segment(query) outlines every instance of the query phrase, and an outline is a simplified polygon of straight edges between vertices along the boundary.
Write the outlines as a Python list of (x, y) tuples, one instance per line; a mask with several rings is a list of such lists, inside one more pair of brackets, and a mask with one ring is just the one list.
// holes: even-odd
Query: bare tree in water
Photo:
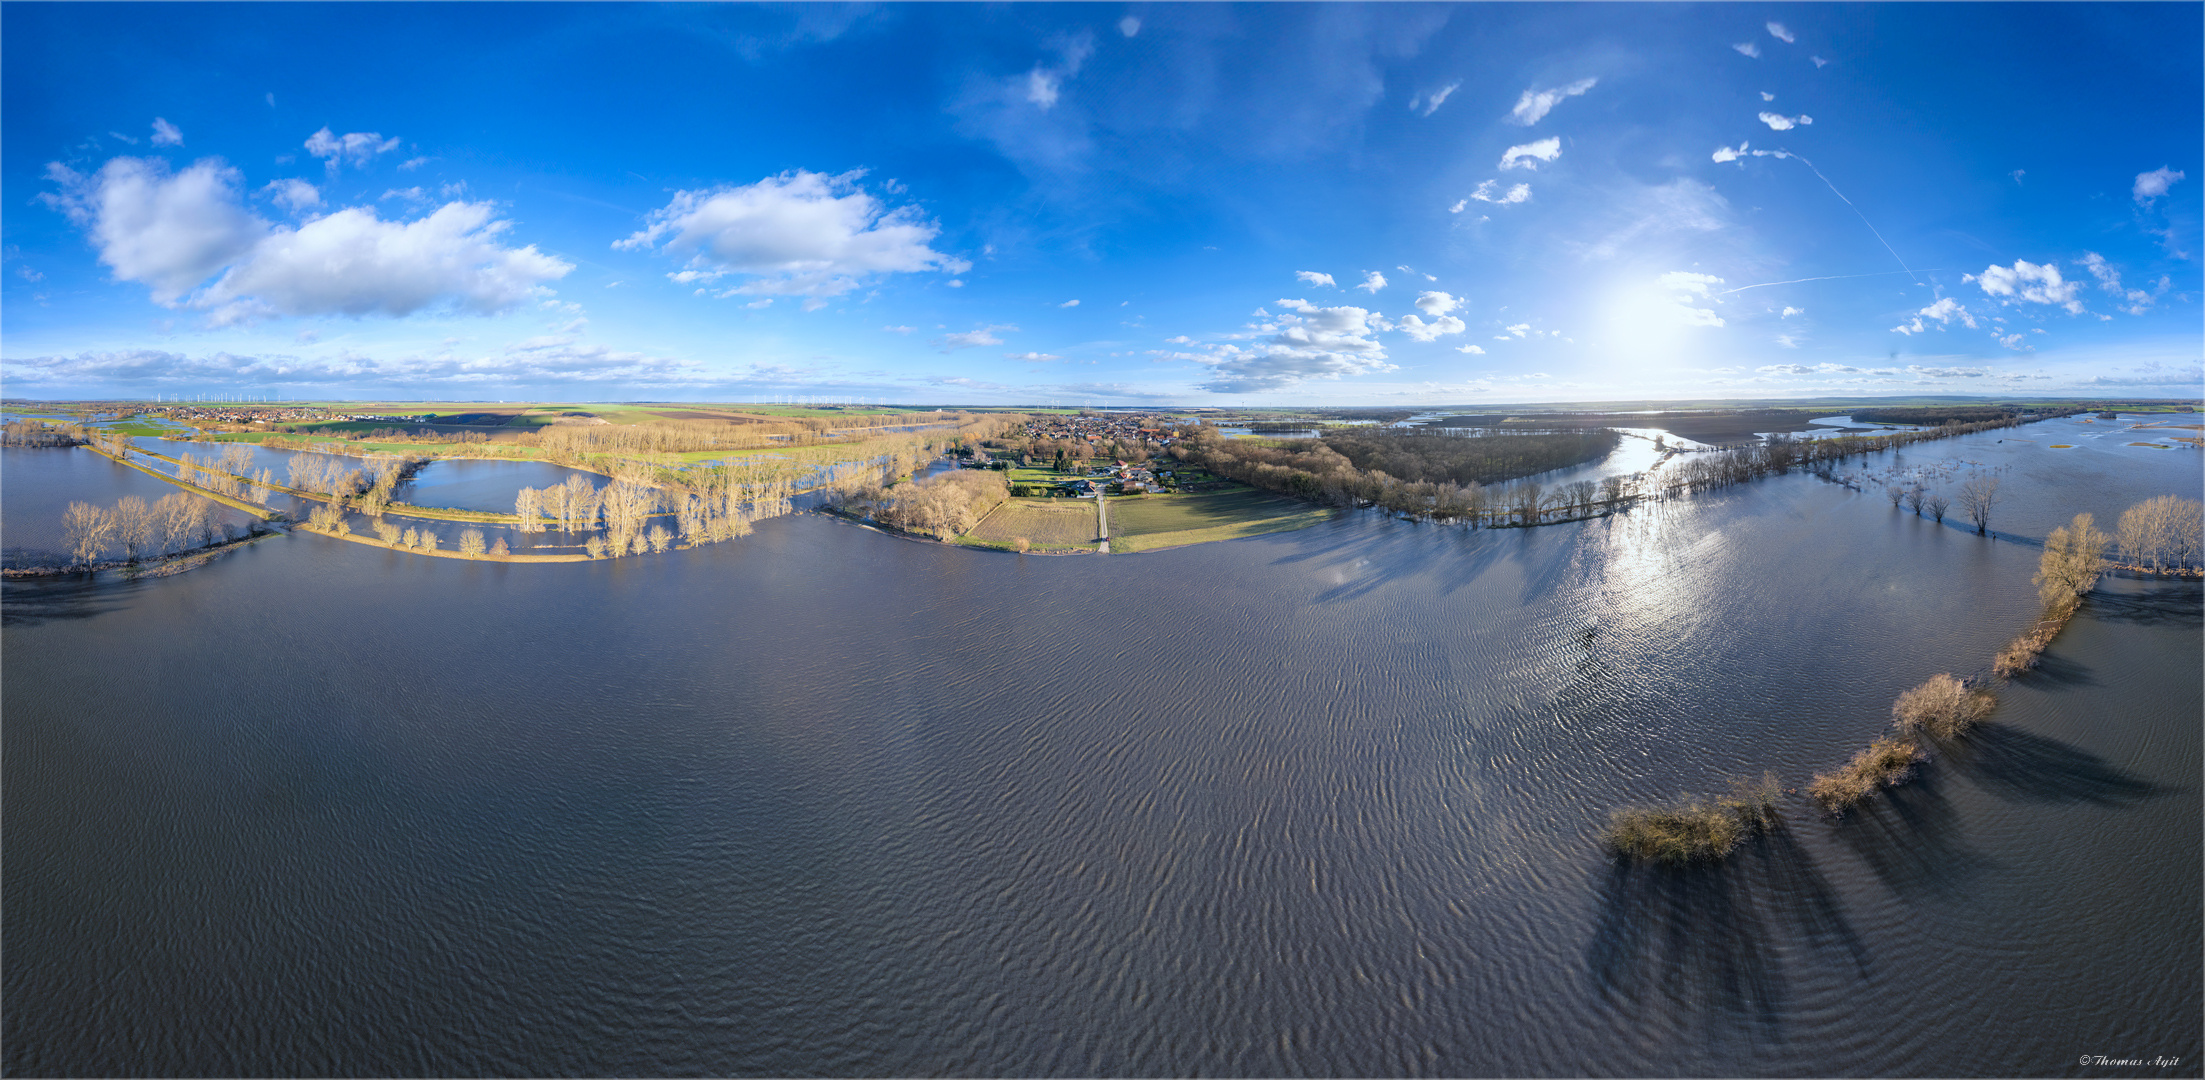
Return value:
[(1971, 522), (1977, 525), (1979, 535), (1985, 534), (1995, 506), (2001, 499), (1999, 492), (2000, 480), (1996, 477), (1977, 476), (1971, 478), (1962, 485), (1958, 494), (1958, 500), (1965, 514)]

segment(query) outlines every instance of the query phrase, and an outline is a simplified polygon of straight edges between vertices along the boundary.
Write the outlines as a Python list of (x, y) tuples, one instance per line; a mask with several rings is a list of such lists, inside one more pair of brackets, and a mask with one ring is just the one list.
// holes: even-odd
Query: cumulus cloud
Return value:
[(1817, 370), (1811, 366), (1796, 364), (1763, 365), (1755, 370), (1760, 374), (1771, 375), (1777, 374), (1804, 375), (1814, 374)]
[(1550, 137), (1527, 144), (1509, 147), (1503, 154), (1499, 167), (1503, 170), (1519, 168), (1535, 170), (1540, 162), (1552, 162), (1561, 155), (1560, 137)]
[(734, 289), (738, 293), (824, 297), (844, 294), (874, 275), (938, 270), (957, 274), (970, 269), (970, 262), (942, 254), (928, 246), (940, 230), (910, 206), (891, 210), (856, 184), (863, 171), (834, 176), (796, 169), (749, 185), (677, 192), (666, 206), (649, 214), (646, 227), (612, 246), (626, 250), (660, 250), (689, 256), (686, 267), (699, 272), (742, 274), (752, 279)]
[(1786, 306), (1781, 309), (1780, 318), (1788, 318), (1794, 315), (1805, 313), (1803, 308), (1790, 306)]
[(297, 179), (285, 179), (271, 182), (261, 190), (268, 193), (274, 202), (296, 213), (321, 205), (323, 200), (317, 188), (309, 182)]
[(156, 117), (152, 124), (151, 144), (155, 146), (182, 146), (184, 141), (180, 129), (163, 118)]
[(1415, 306), (1427, 315), (1436, 316), (1448, 314), (1460, 306), (1461, 301), (1445, 292), (1437, 291), (1426, 291), (1421, 293), (1414, 302)]
[(1132, 16), (1126, 16), (1119, 21), (1117, 25), (1120, 32), (1126, 38), (1133, 38), (1138, 34), (1141, 28), (1141, 20)]
[(1467, 329), (1466, 322), (1456, 317), (1443, 315), (1426, 324), (1418, 315), (1410, 314), (1403, 317), (1396, 325), (1397, 329), (1419, 342), (1432, 342), (1442, 335), (1460, 334)]
[(1951, 297), (1944, 297), (1916, 312), (1909, 322), (1891, 328), (1893, 332), (1909, 335), (1924, 332), (1927, 328), (1924, 320), (1935, 320), (1941, 329), (1957, 320), (1970, 329), (1980, 329), (1980, 324), (1975, 315)]
[(1448, 209), (1451, 214), (1461, 214), (1467, 207), (1468, 198), (1459, 200)]
[(1200, 388), (1219, 393), (1256, 393), (1287, 389), (1310, 380), (1326, 380), (1396, 370), (1388, 361), (1382, 345), (1371, 336), (1375, 329), (1370, 311), (1352, 306), (1321, 308), (1299, 299), (1279, 300), (1283, 312), (1268, 330), (1272, 335), (1251, 347), (1219, 346), (1202, 361), (1212, 367), (1212, 375)]
[(999, 331), (1016, 332), (1019, 328), (1013, 324), (982, 325), (971, 331), (946, 334), (930, 343), (946, 353), (965, 348), (1000, 345), (1004, 342), (994, 334)]
[(1511, 112), (1511, 121), (1521, 126), (1535, 125), (1565, 98), (1584, 95), (1597, 84), (1597, 78), (1587, 78), (1561, 87), (1545, 89), (1526, 89)]
[(1387, 286), (1388, 282), (1381, 272), (1367, 270), (1365, 280), (1354, 288), (1361, 289), (1373, 294)]
[(1731, 148), (1727, 146), (1718, 147), (1712, 154), (1712, 160), (1717, 163), (1727, 163), (1739, 160), (1747, 155), (1748, 143), (1742, 142), (1738, 148)]
[(1071, 308), (1079, 306), (1081, 301), (1075, 298), (1061, 303), (1057, 306), (1061, 308)]
[(1963, 281), (1977, 281), (1985, 293), (2006, 300), (2055, 305), (2075, 314), (2081, 314), (2085, 310), (2077, 296), (2081, 283), (2065, 281), (2055, 265), (2031, 263), (2018, 259), (2012, 267), (1990, 266), (1980, 275), (1964, 275)]
[(1432, 115), (1462, 84), (1459, 80), (1427, 95), (1413, 96), (1409, 106), (1411, 112), (1416, 112), (1425, 117)]
[(1484, 182), (1470, 195), (1471, 199), (1490, 203), (1505, 204), (1516, 204), (1527, 202), (1532, 195), (1528, 184), (1520, 183), (1512, 186), (1505, 193), (1499, 191), (1499, 180), (1489, 180)]
[(470, 358), (445, 352), (377, 358), (346, 351), (333, 356), (187, 354), (155, 350), (126, 350), (8, 360), (10, 381), (46, 386), (126, 389), (141, 392), (213, 384), (291, 388), (327, 387), (331, 389), (449, 387), (448, 396), (466, 400), (493, 388), (560, 387), (597, 388), (581, 397), (600, 398), (607, 387), (690, 388), (744, 381), (742, 376), (715, 375), (693, 363), (577, 342), (574, 338), (555, 335), (528, 339)]
[(1910, 373), (1927, 378), (1947, 379), (1954, 378), (1977, 378), (1992, 375), (1990, 368), (1971, 369), (1967, 368), (1946, 368), (1909, 365), (1905, 370)]
[(311, 156), (325, 160), (328, 170), (334, 174), (347, 161), (356, 167), (364, 166), (376, 156), (397, 149), (402, 141), (396, 137), (385, 139), (378, 133), (348, 133), (341, 136), (334, 135), (331, 128), (325, 126), (306, 140), (304, 147)]
[(1771, 21), (1766, 23), (1766, 28), (1771, 36), (1789, 44), (1795, 42), (1795, 36), (1785, 25), (1779, 22)]
[(1022, 353), (1004, 353), (1006, 359), (1030, 362), (1046, 362), (1060, 360), (1062, 356), (1033, 351)]
[(1481, 347), (1474, 344), (1468, 344), (1456, 347), (1456, 351), (1467, 354), (1474, 355), (1483, 355), (1487, 352)]
[(1298, 281), (1311, 286), (1337, 287), (1334, 278), (1328, 274), (1309, 271), (1296, 271), (1295, 276)]
[(1764, 111), (1758, 114), (1758, 118), (1772, 129), (1778, 131), (1792, 130), (1795, 126), (1810, 125), (1814, 122), (1811, 117), (1803, 114), (1796, 117), (1787, 117), (1776, 113)]
[(1759, 58), (1761, 54), (1759, 46), (1752, 42), (1733, 44), (1732, 48), (1741, 54), (1751, 58)]
[(2165, 195), (2173, 184), (2185, 178), (2186, 173), (2163, 166), (2158, 169), (2136, 175), (2131, 195), (2140, 204), (2149, 206), (2159, 197)]
[[(91, 176), (50, 164), (48, 174), (62, 189), (40, 197), (85, 231), (117, 279), (144, 283), (158, 303), (210, 311), (218, 325), (263, 315), (370, 314), (402, 316), (436, 305), (485, 314), (511, 309), (540, 292), (541, 283), (563, 277), (573, 266), (530, 247), (507, 248), (499, 240), (510, 224), (493, 218), (491, 205), (454, 202), (414, 222), (380, 221), (371, 208), (345, 209), (294, 228), (270, 223), (244, 208), (238, 172), (213, 158), (171, 175), (159, 160), (116, 158)], [(303, 193), (285, 187), (277, 197), (303, 198)]]

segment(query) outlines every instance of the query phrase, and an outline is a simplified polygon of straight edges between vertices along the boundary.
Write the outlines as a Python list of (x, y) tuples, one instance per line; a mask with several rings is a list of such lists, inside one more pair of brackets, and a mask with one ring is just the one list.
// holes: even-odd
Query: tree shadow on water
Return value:
[(1978, 728), (1945, 752), (1952, 769), (1995, 795), (2015, 801), (2050, 803), (2084, 803), (2114, 806), (2131, 805), (2168, 793), (2167, 789), (2120, 768), (2079, 747), (2004, 724), (1989, 724)]
[(72, 576), (10, 582), (0, 589), (0, 626), (36, 626), (49, 620), (90, 618), (123, 607), (136, 582), (128, 580), (113, 581), (82, 574)]
[(2197, 629), (2205, 625), (2205, 603), (2201, 603), (2201, 592), (2194, 586), (2153, 589), (2134, 593), (2092, 592), (2084, 612), (2098, 621), (2180, 629)]
[(1808, 960), (1818, 968), (1868, 974), (1869, 954), (1845, 917), (1835, 891), (1782, 821), (1744, 844), (1722, 863), (1675, 867), (1619, 859), (1610, 865), (1599, 886), (1597, 923), (1587, 950), (1588, 975), (1605, 1001), (1620, 1010), (1668, 1022), (1679, 1015), (1712, 1029), (1745, 1029), (1755, 1041), (1782, 1041), (1791, 995), (1787, 957)]
[(1887, 789), (1844, 814), (1834, 831), (1890, 889), (1903, 896), (1956, 894), (1973, 878), (1996, 864), (1988, 857), (1965, 843), (1955, 809), (1941, 791), (1935, 763), (1917, 766), (1922, 775), (1898, 787)]

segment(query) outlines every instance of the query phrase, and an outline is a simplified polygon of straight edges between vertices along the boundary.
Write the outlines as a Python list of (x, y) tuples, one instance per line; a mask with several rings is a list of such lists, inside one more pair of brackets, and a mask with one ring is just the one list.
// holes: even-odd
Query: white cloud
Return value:
[(1909, 365), (1905, 371), (1920, 376), (1939, 379), (1962, 378), (1977, 378), (1989, 376), (1993, 372), (1988, 368), (1973, 369), (1961, 368), (1943, 368)]
[(1459, 214), (1466, 210), (1468, 199), (1459, 200), (1449, 208), (1449, 212), (1453, 214)]
[(856, 185), (862, 171), (835, 176), (797, 170), (744, 186), (677, 192), (667, 206), (650, 214), (646, 228), (613, 245), (619, 249), (646, 250), (663, 243), (664, 252), (689, 254), (688, 268), (750, 275), (737, 293), (829, 297), (847, 292), (872, 275), (933, 270), (959, 274), (971, 268), (968, 262), (934, 251), (928, 245), (940, 231), (910, 206), (891, 210)]
[(1731, 148), (1727, 146), (1718, 147), (1712, 154), (1712, 160), (1717, 163), (1727, 163), (1739, 160), (1747, 155), (1748, 143), (1742, 142), (1738, 148)]
[(1456, 351), (1467, 354), (1476, 355), (1483, 355), (1487, 352), (1482, 347), (1472, 344), (1468, 344), (1456, 347)]
[(1703, 326), (1717, 328), (1724, 327), (1727, 322), (1711, 309), (1694, 307), (1681, 303), (1674, 306), (1674, 312), (1682, 324), (1688, 326)]
[(1331, 275), (1309, 271), (1296, 271), (1295, 276), (1298, 281), (1311, 286), (1337, 287), (1334, 279)]
[(1490, 203), (1507, 204), (1518, 204), (1528, 201), (1532, 195), (1528, 184), (1520, 183), (1513, 186), (1504, 193), (1499, 192), (1499, 180), (1489, 180), (1484, 182), (1470, 195), (1471, 199)]
[(1437, 291), (1421, 292), (1414, 302), (1415, 306), (1428, 315), (1437, 316), (1449, 314), (1460, 306), (1461, 301), (1445, 292)]
[(397, 166), (400, 171), (412, 171), (429, 162), (431, 159), (425, 156), (412, 158), (402, 162)]
[(1509, 147), (1503, 154), (1499, 167), (1503, 170), (1518, 168), (1536, 170), (1539, 162), (1552, 162), (1561, 155), (1560, 137), (1550, 137), (1527, 144)]
[(1810, 125), (1814, 122), (1811, 117), (1803, 114), (1794, 118), (1771, 112), (1764, 111), (1758, 114), (1758, 118), (1772, 129), (1778, 131), (1786, 131), (1800, 125)]
[(416, 186), (406, 189), (388, 189), (381, 197), (382, 201), (396, 198), (416, 203), (425, 202), (429, 198), (427, 193), (421, 186)]
[(1997, 339), (2002, 346), (2015, 351), (2033, 351), (2033, 347), (2028, 345), (2025, 335), (2019, 332)]
[(1760, 97), (1765, 102), (1770, 102), (1775, 100), (1776, 94), (1765, 91), (1760, 91)]
[(1805, 312), (1803, 308), (1788, 306), (1784, 306), (1780, 314), (1780, 318), (1788, 318), (1796, 314), (1804, 314)]
[(1756, 369), (1756, 373), (1768, 375), (1779, 374), (1802, 375), (1814, 374), (1817, 370), (1811, 366), (1796, 364), (1764, 365)]
[(1094, 48), (1092, 39), (1084, 34), (1062, 47), (1062, 63), (1054, 67), (1039, 63), (1027, 73), (1025, 83), (1025, 100), (1036, 105), (1045, 112), (1053, 108), (1059, 99), (1063, 82), (1077, 73)]
[(2025, 170), (2021, 169), (2016, 169), (2009, 173), (2010, 178), (2018, 185), (2022, 184), (2025, 174)]
[(1710, 296), (1710, 286), (1725, 283), (1721, 277), (1693, 272), (1672, 272), (1661, 275), (1657, 280), (1660, 287), (1703, 297)]
[(1443, 315), (1428, 324), (1413, 313), (1403, 317), (1396, 326), (1399, 330), (1418, 342), (1430, 342), (1442, 335), (1459, 334), (1467, 329), (1466, 323), (1457, 317)]
[[(543, 282), (563, 277), (573, 266), (530, 247), (513, 249), (497, 242), (510, 223), (494, 220), (490, 204), (452, 203), (415, 222), (380, 222), (371, 208), (344, 209), (293, 228), (262, 220), (242, 206), (238, 172), (211, 158), (172, 176), (161, 161), (117, 157), (91, 177), (54, 165), (48, 173), (64, 190), (41, 197), (87, 231), (117, 278), (147, 284), (158, 303), (211, 311), (218, 325), (262, 315), (373, 314), (400, 316), (447, 303), (458, 310), (485, 313), (507, 310), (537, 295)], [(277, 197), (303, 198), (303, 193), (284, 187)]]
[(1192, 346), (1198, 344), (1197, 340), (1187, 335), (1176, 335), (1176, 336), (1166, 339), (1167, 343)]
[(1059, 84), (1061, 76), (1057, 73), (1038, 66), (1028, 73), (1028, 84), (1026, 100), (1037, 105), (1045, 111), (1052, 108), (1059, 100)]
[(1345, 377), (1396, 370), (1387, 360), (1382, 344), (1372, 338), (1371, 313), (1360, 307), (1320, 308), (1298, 299), (1277, 301), (1287, 313), (1280, 316), (1273, 336), (1248, 349), (1220, 345), (1203, 361), (1211, 366), (1214, 374), (1200, 388), (1219, 393), (1256, 393), (1287, 389), (1310, 380), (1335, 380)]
[(117, 157), (89, 177), (56, 163), (48, 165), (47, 177), (61, 185), (60, 194), (44, 193), (39, 198), (85, 230), (116, 279), (148, 284), (156, 301), (170, 306), (221, 269), (246, 258), (267, 232), (268, 225), (242, 207), (237, 188), (243, 176), (217, 159), (205, 159), (172, 176), (164, 160)]
[(1976, 317), (1951, 297), (1944, 297), (1915, 313), (1910, 322), (1892, 327), (1890, 331), (1909, 336), (1926, 331), (1925, 319), (1935, 319), (1943, 329), (1956, 319), (1970, 329), (1980, 329), (1981, 325)]
[(378, 133), (350, 133), (340, 136), (334, 135), (329, 127), (325, 126), (307, 139), (304, 146), (311, 156), (326, 160), (327, 168), (334, 174), (342, 163), (349, 161), (356, 167), (364, 166), (377, 155), (397, 149), (402, 141), (397, 136), (386, 140)]
[(1133, 38), (1138, 34), (1141, 28), (1141, 20), (1130, 15), (1121, 19), (1117, 25), (1120, 32), (1126, 38)]
[(1508, 333), (1519, 339), (1526, 337), (1527, 333), (1530, 329), (1530, 324), (1525, 323), (1507, 326), (1506, 329)]
[(1004, 358), (1030, 362), (1043, 362), (1054, 361), (1062, 359), (1060, 355), (1030, 351), (1023, 353), (1006, 353)]
[(1522, 126), (1529, 126), (1537, 123), (1564, 99), (1585, 94), (1597, 84), (1597, 78), (1586, 78), (1565, 86), (1543, 90), (1526, 89), (1511, 112), (1511, 121)]
[(1796, 349), (1800, 347), (1800, 343), (1794, 335), (1788, 334), (1780, 334), (1774, 340), (1780, 346), (1789, 349)]
[(1795, 36), (1785, 25), (1779, 22), (1771, 21), (1765, 25), (1771, 36), (1789, 44), (1795, 42)]
[(2132, 190), (2133, 197), (2138, 203), (2148, 206), (2159, 197), (2167, 193), (2173, 184), (2185, 178), (2186, 173), (2163, 166), (2158, 169), (2137, 175)]
[(945, 283), (948, 288), (962, 288), (966, 285), (962, 279), (953, 279)]
[(902, 325), (890, 325), (881, 327), (884, 332), (888, 332), (902, 334), (909, 334), (914, 332), (914, 327)]
[(1738, 52), (1750, 58), (1759, 58), (1761, 54), (1759, 46), (1752, 42), (1733, 44), (1732, 48)]
[(1966, 275), (1963, 280), (1977, 280), (1985, 293), (1993, 296), (2026, 302), (2057, 305), (2074, 314), (2082, 314), (2084, 309), (2077, 296), (2081, 283), (2064, 281), (2057, 267), (2051, 264), (2037, 265), (2018, 259), (2011, 268), (1991, 265), (1980, 276)]
[(1413, 97), (1409, 107), (1411, 112), (1420, 112), (1422, 116), (1429, 117), (1462, 85), (1459, 80), (1425, 96)]
[(1827, 65), (1830, 61), (1818, 56), (1811, 56), (1810, 59), (1817, 69)]
[(296, 213), (322, 204), (322, 197), (314, 185), (299, 179), (285, 179), (271, 182), (260, 190), (268, 193), (277, 204)]
[[(2099, 282), (2102, 290), (2118, 298), (2119, 310), (2137, 316), (2145, 315), (2157, 296), (2144, 290), (2125, 288), (2118, 272), (2101, 255), (2088, 251), (2080, 262)], [(2163, 277), (2160, 283), (2160, 293), (2164, 293), (2171, 284), (2170, 280)]]
[(1012, 324), (983, 325), (970, 332), (948, 333), (930, 343), (946, 353), (964, 348), (999, 345), (1004, 342), (994, 334), (999, 331), (1017, 332), (1019, 328)]
[(184, 140), (179, 128), (162, 118), (156, 117), (152, 124), (151, 144), (155, 146), (182, 146)]
[(1081, 301), (1078, 299), (1071, 299), (1057, 305), (1061, 308), (1071, 308), (1080, 306)]
[(1387, 279), (1379, 271), (1367, 271), (1364, 282), (1354, 287), (1374, 294), (1388, 285)]

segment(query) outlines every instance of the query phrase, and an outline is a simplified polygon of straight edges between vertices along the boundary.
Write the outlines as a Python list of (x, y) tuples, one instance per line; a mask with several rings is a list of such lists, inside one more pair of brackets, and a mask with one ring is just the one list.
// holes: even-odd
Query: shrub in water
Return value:
[(1940, 740), (1955, 739), (1987, 716), (1993, 707), (1993, 696), (1986, 690), (1972, 688), (1951, 673), (1937, 675), (1901, 695), (1893, 705), (1894, 724), (1902, 733), (1911, 734), (1920, 731)]
[(1921, 749), (1910, 740), (1889, 737), (1879, 739), (1853, 757), (1847, 765), (1833, 773), (1815, 775), (1808, 792), (1831, 812), (1841, 812), (1867, 798), (1880, 788), (1897, 785), (1907, 778), (1916, 762), (1924, 758)]
[(1678, 864), (1721, 859), (1729, 854), (1741, 840), (1774, 823), (1779, 786), (1774, 774), (1765, 774), (1760, 783), (1734, 782), (1732, 794), (1712, 801), (1689, 799), (1666, 805), (1623, 809), (1612, 812), (1605, 838), (1611, 848), (1630, 858)]

